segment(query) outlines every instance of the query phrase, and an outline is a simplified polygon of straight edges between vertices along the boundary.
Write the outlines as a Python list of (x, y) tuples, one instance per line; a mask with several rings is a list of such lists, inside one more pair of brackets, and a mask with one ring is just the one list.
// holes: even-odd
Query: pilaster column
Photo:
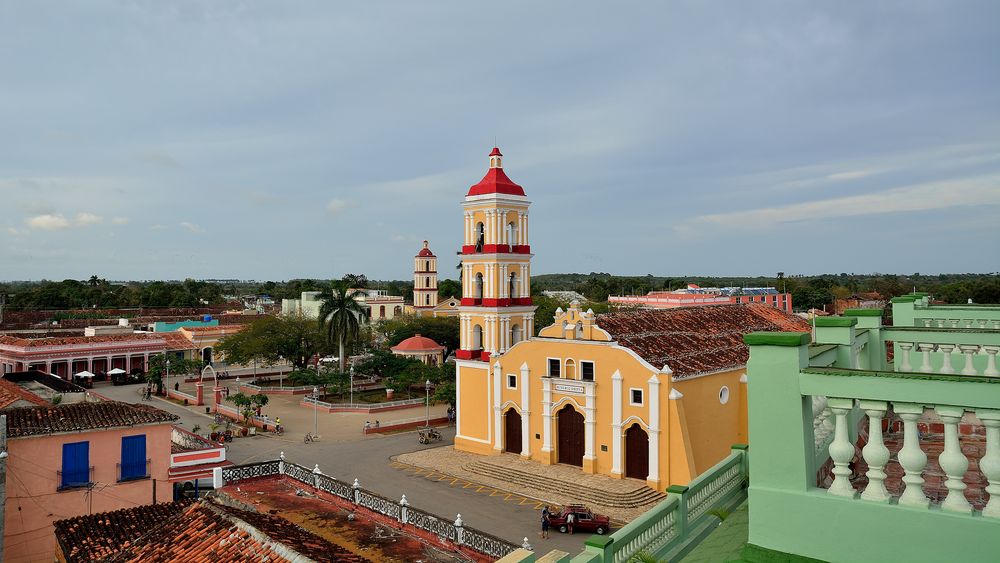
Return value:
[(623, 389), (622, 376), (619, 370), (616, 370), (611, 377), (612, 383), (612, 464), (611, 474), (619, 477), (622, 473), (622, 395)]
[(525, 210), (524, 215), (524, 240), (523, 245), (530, 245), (529, 238), (529, 212)]
[(500, 275), (499, 298), (504, 299), (508, 298), (508, 289), (507, 264), (503, 262), (500, 266)]
[(46, 373), (51, 374), (52, 372), (52, 361), (47, 360), (45, 364), (46, 368), (46, 370), (45, 368)]
[(590, 463), (590, 472), (594, 472), (593, 462), (596, 458), (595, 453), (596, 428), (594, 383), (586, 384), (586, 399), (584, 411), (585, 417), (585, 437), (584, 468)]
[[(543, 431), (543, 438), (542, 453), (551, 455), (552, 450), (551, 434), (552, 418), (552, 414), (551, 410), (552, 404), (551, 379), (548, 377), (542, 377), (543, 397), (542, 403)], [(551, 463), (551, 459), (546, 458), (546, 463)]]
[(494, 440), (493, 449), (498, 452), (502, 451), (503, 440), (502, 435), (503, 429), (501, 408), (502, 379), (501, 366), (499, 362), (494, 363), (492, 372), (493, 376), (493, 400), (494, 422)]
[[(659, 481), (659, 445), (660, 423), (660, 394), (659, 390), (660, 384), (657, 373), (654, 373), (648, 381), (648, 387), (649, 399), (648, 403), (649, 437), (649, 446), (648, 459), (649, 473), (647, 477), (647, 481)], [(678, 392), (677, 396), (682, 396)]]
[(520, 366), (521, 412), (521, 430), (522, 434), (521, 439), (522, 447), (521, 456), (526, 459), (530, 458), (530, 413), (529, 378), (530, 374), (530, 370), (526, 362)]
[(893, 403), (894, 412), (899, 415), (903, 422), (904, 440), (903, 446), (896, 457), (906, 473), (902, 479), (905, 485), (905, 489), (899, 499), (898, 504), (926, 508), (929, 503), (922, 489), (924, 481), (922, 472), (927, 462), (927, 457), (920, 445), (917, 422), (924, 412), (924, 405), (905, 403)]
[(963, 480), (964, 476), (968, 469), (969, 463), (960, 446), (958, 430), (958, 424), (965, 411), (960, 407), (937, 406), (936, 410), (944, 424), (944, 448), (939, 457), (939, 463), (947, 477), (945, 483), (948, 493), (941, 505), (941, 509), (954, 512), (971, 513), (971, 506), (964, 496), (964, 492), (967, 487)]

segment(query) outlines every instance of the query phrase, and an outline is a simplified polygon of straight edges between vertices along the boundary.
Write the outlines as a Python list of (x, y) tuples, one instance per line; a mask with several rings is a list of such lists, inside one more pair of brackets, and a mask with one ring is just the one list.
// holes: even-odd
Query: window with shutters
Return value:
[(119, 477), (119, 481), (124, 481), (137, 479), (141, 479), (149, 477), (148, 466), (146, 454), (146, 435), (138, 435), (136, 436), (127, 436), (122, 438), (121, 451), (121, 459)]
[(60, 473), (60, 489), (87, 487), (91, 484), (91, 468), (89, 462), (89, 441), (63, 444), (62, 459), (62, 469)]
[(581, 380), (586, 381), (594, 381), (594, 363), (591, 361), (581, 361)]

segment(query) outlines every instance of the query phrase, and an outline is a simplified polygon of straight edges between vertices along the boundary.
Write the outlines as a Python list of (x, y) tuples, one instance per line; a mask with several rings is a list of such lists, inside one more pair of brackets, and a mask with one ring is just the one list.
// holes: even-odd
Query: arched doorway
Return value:
[(557, 412), (558, 450), (558, 462), (582, 467), (585, 444), (584, 417), (571, 406), (567, 405)]
[(205, 365), (213, 365), (213, 351), (211, 347), (207, 347), (202, 350), (202, 360)]
[(483, 299), (483, 293), (484, 279), (482, 273), (476, 273), (474, 283), (474, 299)]
[(625, 477), (646, 480), (649, 473), (649, 444), (648, 435), (639, 424), (634, 424), (625, 431)]
[(472, 344), (472, 350), (477, 350), (482, 349), (483, 345), (483, 331), (481, 326), (477, 324), (473, 328), (472, 335), (473, 333)]
[(504, 413), (504, 440), (503, 447), (504, 451), (513, 453), (520, 454), (522, 450), (521, 421), (521, 416), (515, 409), (511, 408)]

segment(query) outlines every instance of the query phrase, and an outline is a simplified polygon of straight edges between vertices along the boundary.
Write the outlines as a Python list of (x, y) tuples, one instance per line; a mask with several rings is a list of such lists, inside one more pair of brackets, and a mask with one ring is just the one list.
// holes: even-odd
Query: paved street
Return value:
[[(539, 516), (534, 503), (525, 502), (515, 495), (508, 498), (488, 488), (478, 492), (476, 487), (454, 485), (447, 480), (432, 479), (393, 467), (389, 460), (394, 455), (439, 446), (418, 444), (415, 431), (388, 435), (362, 435), (360, 430), (369, 415), (319, 413), (317, 419), (324, 442), (306, 445), (301, 438), (312, 426), (311, 410), (293, 405), (299, 398), (272, 397), (273, 404), (266, 409), (273, 416), (281, 416), (289, 431), (283, 436), (265, 435), (236, 439), (230, 445), (228, 458), (236, 464), (277, 458), (284, 451), (286, 460), (310, 467), (318, 464), (324, 473), (349, 483), (358, 478), (362, 486), (390, 498), (400, 498), (404, 493), (411, 505), (452, 519), (459, 513), (467, 525), (478, 528), (518, 544), (526, 537), (535, 548), (543, 553), (551, 549), (559, 549), (575, 554), (581, 550), (588, 533), (570, 536), (553, 532), (549, 541), (538, 538)], [(182, 426), (190, 430), (196, 423), (205, 428), (212, 418), (196, 411), (155, 397), (150, 404), (181, 416)], [(112, 399), (139, 402), (141, 385), (115, 387), (99, 386), (95, 391)], [(443, 446), (453, 443), (454, 427), (443, 429)], [(403, 418), (407, 411), (395, 411), (394, 418)], [(419, 416), (425, 410), (417, 408), (408, 414)], [(438, 408), (443, 414), (444, 406), (432, 406), (431, 417)]]

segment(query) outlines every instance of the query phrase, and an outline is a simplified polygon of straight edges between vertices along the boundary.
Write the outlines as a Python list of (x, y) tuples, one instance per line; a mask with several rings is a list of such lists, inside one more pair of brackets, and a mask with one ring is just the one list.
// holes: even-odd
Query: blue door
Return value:
[(122, 437), (121, 472), (120, 479), (121, 481), (148, 477), (147, 473), (146, 456), (146, 436), (144, 435)]
[(90, 484), (89, 457), (89, 442), (85, 441), (83, 442), (69, 443), (63, 444), (61, 488), (82, 487)]

